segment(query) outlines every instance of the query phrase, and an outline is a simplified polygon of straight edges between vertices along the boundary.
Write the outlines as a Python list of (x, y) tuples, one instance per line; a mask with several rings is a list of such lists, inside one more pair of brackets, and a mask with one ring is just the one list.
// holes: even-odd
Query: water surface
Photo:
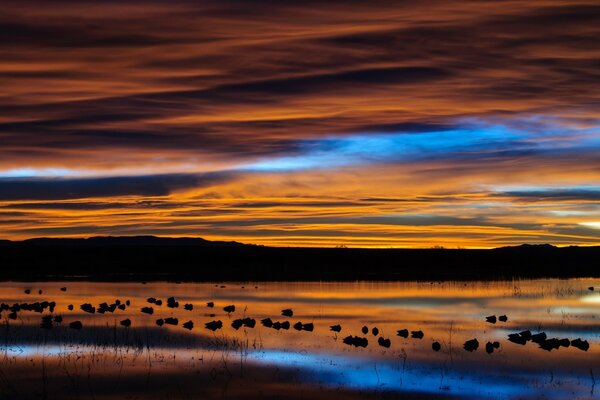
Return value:
[[(292, 398), (535, 398), (600, 398), (594, 383), (600, 378), (600, 318), (600, 291), (598, 279), (481, 282), (315, 283), (92, 283), (88, 282), (0, 283), (0, 301), (9, 304), (42, 301), (56, 301), (55, 315), (62, 315), (63, 322), (45, 330), (40, 327), (42, 314), (31, 311), (20, 311), (15, 321), (4, 310), (0, 330), (0, 398), (86, 398), (101, 399), (146, 398), (164, 399), (285, 397)], [(523, 346), (506, 340), (508, 334), (522, 331), (545, 332), (549, 338), (586, 339), (590, 346), (586, 352), (572, 346), (547, 351), (530, 341)], [(314, 323), (314, 331), (277, 330), (260, 325), (260, 320), (268, 317), (275, 321)], [(112, 303), (130, 301), (129, 308), (101, 314), (84, 313), (78, 305)], [(256, 327), (235, 329), (230, 325), (235, 318), (255, 317)], [(367, 348), (344, 345), (343, 338), (350, 335), (368, 338)], [(423, 339), (397, 337), (396, 332), (401, 329), (424, 331)], [(178, 326), (156, 326), (157, 318), (178, 317)], [(480, 347), (471, 353), (463, 349), (464, 342), (477, 337)], [(223, 328), (213, 332), (204, 328), (205, 322), (222, 320)], [(487, 323), (486, 315), (507, 315), (508, 322)], [(489, 355), (484, 349), (487, 341), (498, 341), (501, 346)], [(167, 308), (166, 299), (172, 296), (179, 302), (179, 308)], [(379, 336), (392, 341), (389, 349), (378, 345)], [(163, 300), (162, 307), (147, 303), (148, 296)], [(82, 321), (82, 330), (69, 329), (69, 322)], [(142, 314), (141, 307), (154, 306), (154, 315)], [(281, 316), (281, 309), (293, 309), (293, 317)], [(189, 320), (195, 324), (191, 331), (180, 326)], [(343, 329), (338, 333), (330, 331), (329, 326), (339, 324)], [(228, 314), (222, 308), (234, 304), (236, 311)], [(120, 320), (131, 319), (131, 327), (120, 326)], [(432, 350), (433, 341), (441, 344), (439, 353)], [(185, 303), (194, 305), (192, 311), (183, 309)], [(364, 325), (370, 329), (368, 335), (360, 332)], [(214, 302), (214, 308), (207, 307), (206, 302)], [(380, 332), (373, 336), (372, 327)]]

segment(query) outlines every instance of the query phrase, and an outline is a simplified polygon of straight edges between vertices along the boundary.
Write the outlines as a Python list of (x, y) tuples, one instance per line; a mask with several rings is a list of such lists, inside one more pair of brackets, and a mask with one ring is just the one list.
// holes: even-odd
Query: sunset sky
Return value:
[(494, 247), (527, 243), (600, 245), (600, 5), (597, 0), (475, 1), (122, 1), (46, 1), (4, 1), (0, 15), (0, 239), (118, 235), (198, 236), (210, 239), (282, 246), (417, 247)]

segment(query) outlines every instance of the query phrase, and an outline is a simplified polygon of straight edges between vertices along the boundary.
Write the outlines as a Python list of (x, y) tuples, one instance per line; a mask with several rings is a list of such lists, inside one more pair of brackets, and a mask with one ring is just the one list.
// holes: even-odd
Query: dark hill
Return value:
[(180, 280), (203, 281), (322, 280), (456, 280), (560, 277), (600, 277), (597, 261), (600, 257), (600, 247), (556, 247), (549, 245), (526, 245), (485, 250), (449, 249), (373, 249), (343, 248), (281, 248), (247, 245), (235, 242), (213, 242), (198, 238), (163, 238), (148, 236), (132, 237), (95, 237), (87, 239), (34, 239), (18, 242), (0, 241), (0, 280), (86, 279), (91, 280)]

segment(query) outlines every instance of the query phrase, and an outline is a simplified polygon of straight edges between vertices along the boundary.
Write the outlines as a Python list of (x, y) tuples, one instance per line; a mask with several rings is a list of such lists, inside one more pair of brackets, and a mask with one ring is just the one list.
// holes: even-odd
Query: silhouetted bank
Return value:
[(198, 238), (161, 238), (146, 236), (142, 237), (97, 237), (86, 239), (33, 239), (20, 242), (0, 241), (0, 280), (52, 280), (77, 279), (110, 281), (115, 280), (262, 281), (341, 280), (460, 280), (559, 277), (600, 277), (600, 270), (596, 267), (600, 254), (600, 247), (556, 247), (548, 245), (526, 245), (485, 250), (439, 249), (276, 248), (241, 244), (236, 242), (213, 242)]

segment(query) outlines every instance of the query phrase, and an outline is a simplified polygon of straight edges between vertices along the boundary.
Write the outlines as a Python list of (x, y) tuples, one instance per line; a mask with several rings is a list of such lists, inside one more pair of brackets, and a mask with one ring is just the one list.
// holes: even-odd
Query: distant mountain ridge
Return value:
[(210, 241), (202, 238), (184, 237), (179, 238), (171, 237), (160, 237), (147, 235), (145, 236), (95, 236), (87, 238), (49, 238), (45, 237), (39, 238), (33, 238), (20, 241), (0, 240), (0, 246), (5, 245), (25, 245), (48, 246), (149, 246), (191, 246), (214, 247), (230, 247), (253, 246), (233, 241)]
[[(250, 244), (234, 241), (213, 241), (205, 239), (201, 237), (162, 237), (150, 235), (137, 235), (133, 236), (94, 236), (86, 238), (58, 238), (46, 237), (32, 238), (19, 241), (0, 239), (0, 246), (19, 245), (60, 246), (192, 246), (215, 247), (269, 247), (266, 246)], [(536, 251), (556, 249), (562, 248), (551, 244), (529, 244), (525, 243), (519, 245), (496, 247), (488, 250), (532, 250)], [(438, 248), (422, 248), (413, 250), (456, 250), (456, 249), (440, 247)], [(412, 250), (409, 248), (397, 248), (401, 250)], [(384, 248), (381, 250), (392, 250), (395, 248)], [(565, 246), (572, 248), (577, 248), (581, 246)], [(587, 246), (590, 247), (599, 247), (597, 246)]]

